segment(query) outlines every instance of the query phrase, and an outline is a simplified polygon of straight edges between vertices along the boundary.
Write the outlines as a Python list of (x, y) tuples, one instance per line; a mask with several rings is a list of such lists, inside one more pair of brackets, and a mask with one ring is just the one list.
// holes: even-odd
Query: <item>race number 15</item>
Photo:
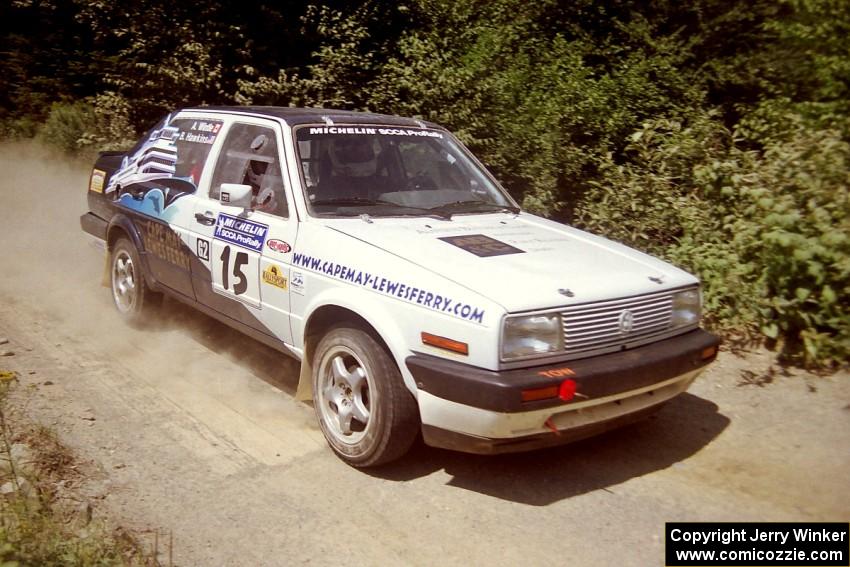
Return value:
[(247, 253), (242, 251), (237, 251), (233, 261), (232, 268), (230, 263), (231, 253), (231, 246), (225, 246), (222, 251), (220, 258), (222, 262), (221, 268), (222, 274), (222, 287), (226, 290), (230, 291), (230, 273), (236, 280), (231, 291), (236, 295), (244, 294), (247, 289), (248, 285), (247, 277), (243, 271), (243, 267), (248, 264), (249, 258)]

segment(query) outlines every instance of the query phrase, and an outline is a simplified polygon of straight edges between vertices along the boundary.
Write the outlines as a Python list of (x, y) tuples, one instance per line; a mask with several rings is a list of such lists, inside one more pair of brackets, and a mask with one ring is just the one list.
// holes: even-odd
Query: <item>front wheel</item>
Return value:
[(148, 288), (136, 248), (128, 239), (120, 238), (113, 246), (111, 256), (111, 284), (113, 300), (117, 310), (122, 317), (131, 324), (141, 324), (153, 306), (159, 303), (161, 296), (155, 293)]
[(336, 327), (320, 340), (315, 352), (313, 370), (314, 406), (324, 436), (336, 454), (347, 463), (356, 467), (376, 466), (397, 459), (407, 452), (417, 435), (419, 428), (418, 408), (413, 397), (404, 384), (398, 368), (383, 347), (374, 336), (362, 329), (351, 327)]

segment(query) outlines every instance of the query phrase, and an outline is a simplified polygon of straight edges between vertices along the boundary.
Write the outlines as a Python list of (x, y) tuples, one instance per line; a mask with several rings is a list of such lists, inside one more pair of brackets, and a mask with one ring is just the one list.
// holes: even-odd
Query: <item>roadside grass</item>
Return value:
[(10, 423), (9, 393), (18, 380), (14, 372), (0, 369), (0, 567), (64, 567), (159, 566), (155, 552), (147, 554), (133, 537), (121, 529), (111, 530), (105, 522), (91, 518), (91, 507), (64, 507), (57, 496), (57, 485), (80, 480), (73, 453), (60, 442), (52, 430), (41, 425), (29, 426)]

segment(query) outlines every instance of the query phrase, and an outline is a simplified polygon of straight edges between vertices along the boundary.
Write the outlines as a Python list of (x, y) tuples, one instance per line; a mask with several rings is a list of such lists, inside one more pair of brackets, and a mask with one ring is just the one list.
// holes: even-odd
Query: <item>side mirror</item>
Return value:
[(252, 187), (248, 185), (228, 183), (221, 184), (219, 201), (224, 205), (246, 209), (250, 208), (252, 204)]

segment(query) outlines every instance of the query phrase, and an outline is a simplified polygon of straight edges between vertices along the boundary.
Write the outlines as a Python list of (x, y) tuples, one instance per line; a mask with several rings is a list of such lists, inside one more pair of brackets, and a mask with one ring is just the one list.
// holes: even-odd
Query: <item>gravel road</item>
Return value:
[(796, 370), (766, 374), (772, 358), (762, 351), (738, 357), (725, 353), (691, 388), (648, 421), (591, 440), (548, 451), (491, 458), (471, 456), (418, 446), (403, 461), (376, 471), (356, 471), (336, 459), (326, 447), (310, 407), (294, 401), (297, 363), (175, 302), (165, 301), (163, 320), (152, 329), (134, 330), (122, 325), (111, 307), (109, 291), (100, 285), (103, 262), (79, 228), (78, 216), (85, 211), (86, 166), (44, 157), (44, 151), (28, 145), (0, 145), (0, 261), (0, 336), (9, 338), (0, 368), (19, 372), (28, 416), (49, 426), (86, 461), (92, 472), (85, 488), (97, 515), (138, 532), (151, 545), (157, 531), (161, 553), (172, 536), (174, 562), (182, 566), (328, 564), (365, 565), (662, 565), (665, 521), (848, 521), (850, 507), (850, 374), (818, 377)]

